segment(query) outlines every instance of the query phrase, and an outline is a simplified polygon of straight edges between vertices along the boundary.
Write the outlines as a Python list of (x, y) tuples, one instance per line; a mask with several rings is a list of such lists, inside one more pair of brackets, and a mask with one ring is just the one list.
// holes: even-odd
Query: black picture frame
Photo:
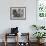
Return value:
[(10, 20), (26, 20), (26, 7), (10, 7)]

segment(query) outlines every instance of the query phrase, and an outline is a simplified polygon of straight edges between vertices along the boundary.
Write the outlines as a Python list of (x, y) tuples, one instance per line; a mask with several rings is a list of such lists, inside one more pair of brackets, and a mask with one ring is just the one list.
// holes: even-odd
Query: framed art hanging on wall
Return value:
[(46, 18), (46, 0), (38, 0), (37, 3), (37, 16), (40, 18)]
[(46, 0), (37, 0), (37, 5), (36, 3), (37, 10), (36, 21), (37, 25), (43, 25), (44, 26), (46, 22)]
[(10, 10), (10, 19), (13, 20), (25, 20), (26, 18), (26, 7), (11, 7)]

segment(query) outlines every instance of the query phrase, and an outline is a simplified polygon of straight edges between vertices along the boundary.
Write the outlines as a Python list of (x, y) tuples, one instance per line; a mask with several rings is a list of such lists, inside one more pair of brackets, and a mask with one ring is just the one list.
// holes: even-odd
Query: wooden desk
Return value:
[[(5, 46), (9, 45), (8, 44), (7, 39), (8, 37), (6, 36), (17, 36), (16, 38), (18, 39), (16, 39), (17, 41), (15, 46), (19, 46), (18, 38), (18, 32), (17, 34), (13, 34), (7, 33), (5, 35)], [(27, 42), (25, 42), (26, 46), (30, 46), (29, 37), (29, 33), (21, 33), (21, 36), (24, 36), (22, 37), (26, 36)], [(22, 41), (22, 43), (23, 43), (23, 42)], [(21, 45), (20, 44), (20, 46), (21, 46)]]

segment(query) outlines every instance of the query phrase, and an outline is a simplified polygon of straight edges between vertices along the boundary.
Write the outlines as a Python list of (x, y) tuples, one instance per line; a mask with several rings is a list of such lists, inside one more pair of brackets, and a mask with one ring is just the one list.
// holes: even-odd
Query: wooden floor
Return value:
[[(11, 43), (13, 42), (7, 44), (9, 45), (6, 46), (15, 46), (15, 43)], [(30, 43), (31, 45), (29, 46), (37, 46), (37, 43), (32, 43), (34, 42)], [(4, 45), (3, 41), (2, 44), (0, 41), (0, 46), (4, 46)], [(44, 45), (41, 46), (46, 46), (46, 44), (45, 42)], [(25, 46), (25, 45), (24, 44), (24, 46)]]

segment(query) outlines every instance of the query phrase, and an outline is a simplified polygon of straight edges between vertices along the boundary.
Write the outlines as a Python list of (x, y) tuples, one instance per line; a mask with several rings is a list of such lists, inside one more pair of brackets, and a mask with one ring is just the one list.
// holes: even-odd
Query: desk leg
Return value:
[(15, 39), (16, 41), (16, 42), (15, 46), (18, 46), (18, 33)]
[(5, 40), (5, 46), (7, 46), (7, 42)]
[(18, 33), (17, 36), (17, 45), (15, 46), (18, 46)]
[(5, 41), (5, 46), (7, 46), (7, 36), (5, 34), (5, 40), (4, 43)]

